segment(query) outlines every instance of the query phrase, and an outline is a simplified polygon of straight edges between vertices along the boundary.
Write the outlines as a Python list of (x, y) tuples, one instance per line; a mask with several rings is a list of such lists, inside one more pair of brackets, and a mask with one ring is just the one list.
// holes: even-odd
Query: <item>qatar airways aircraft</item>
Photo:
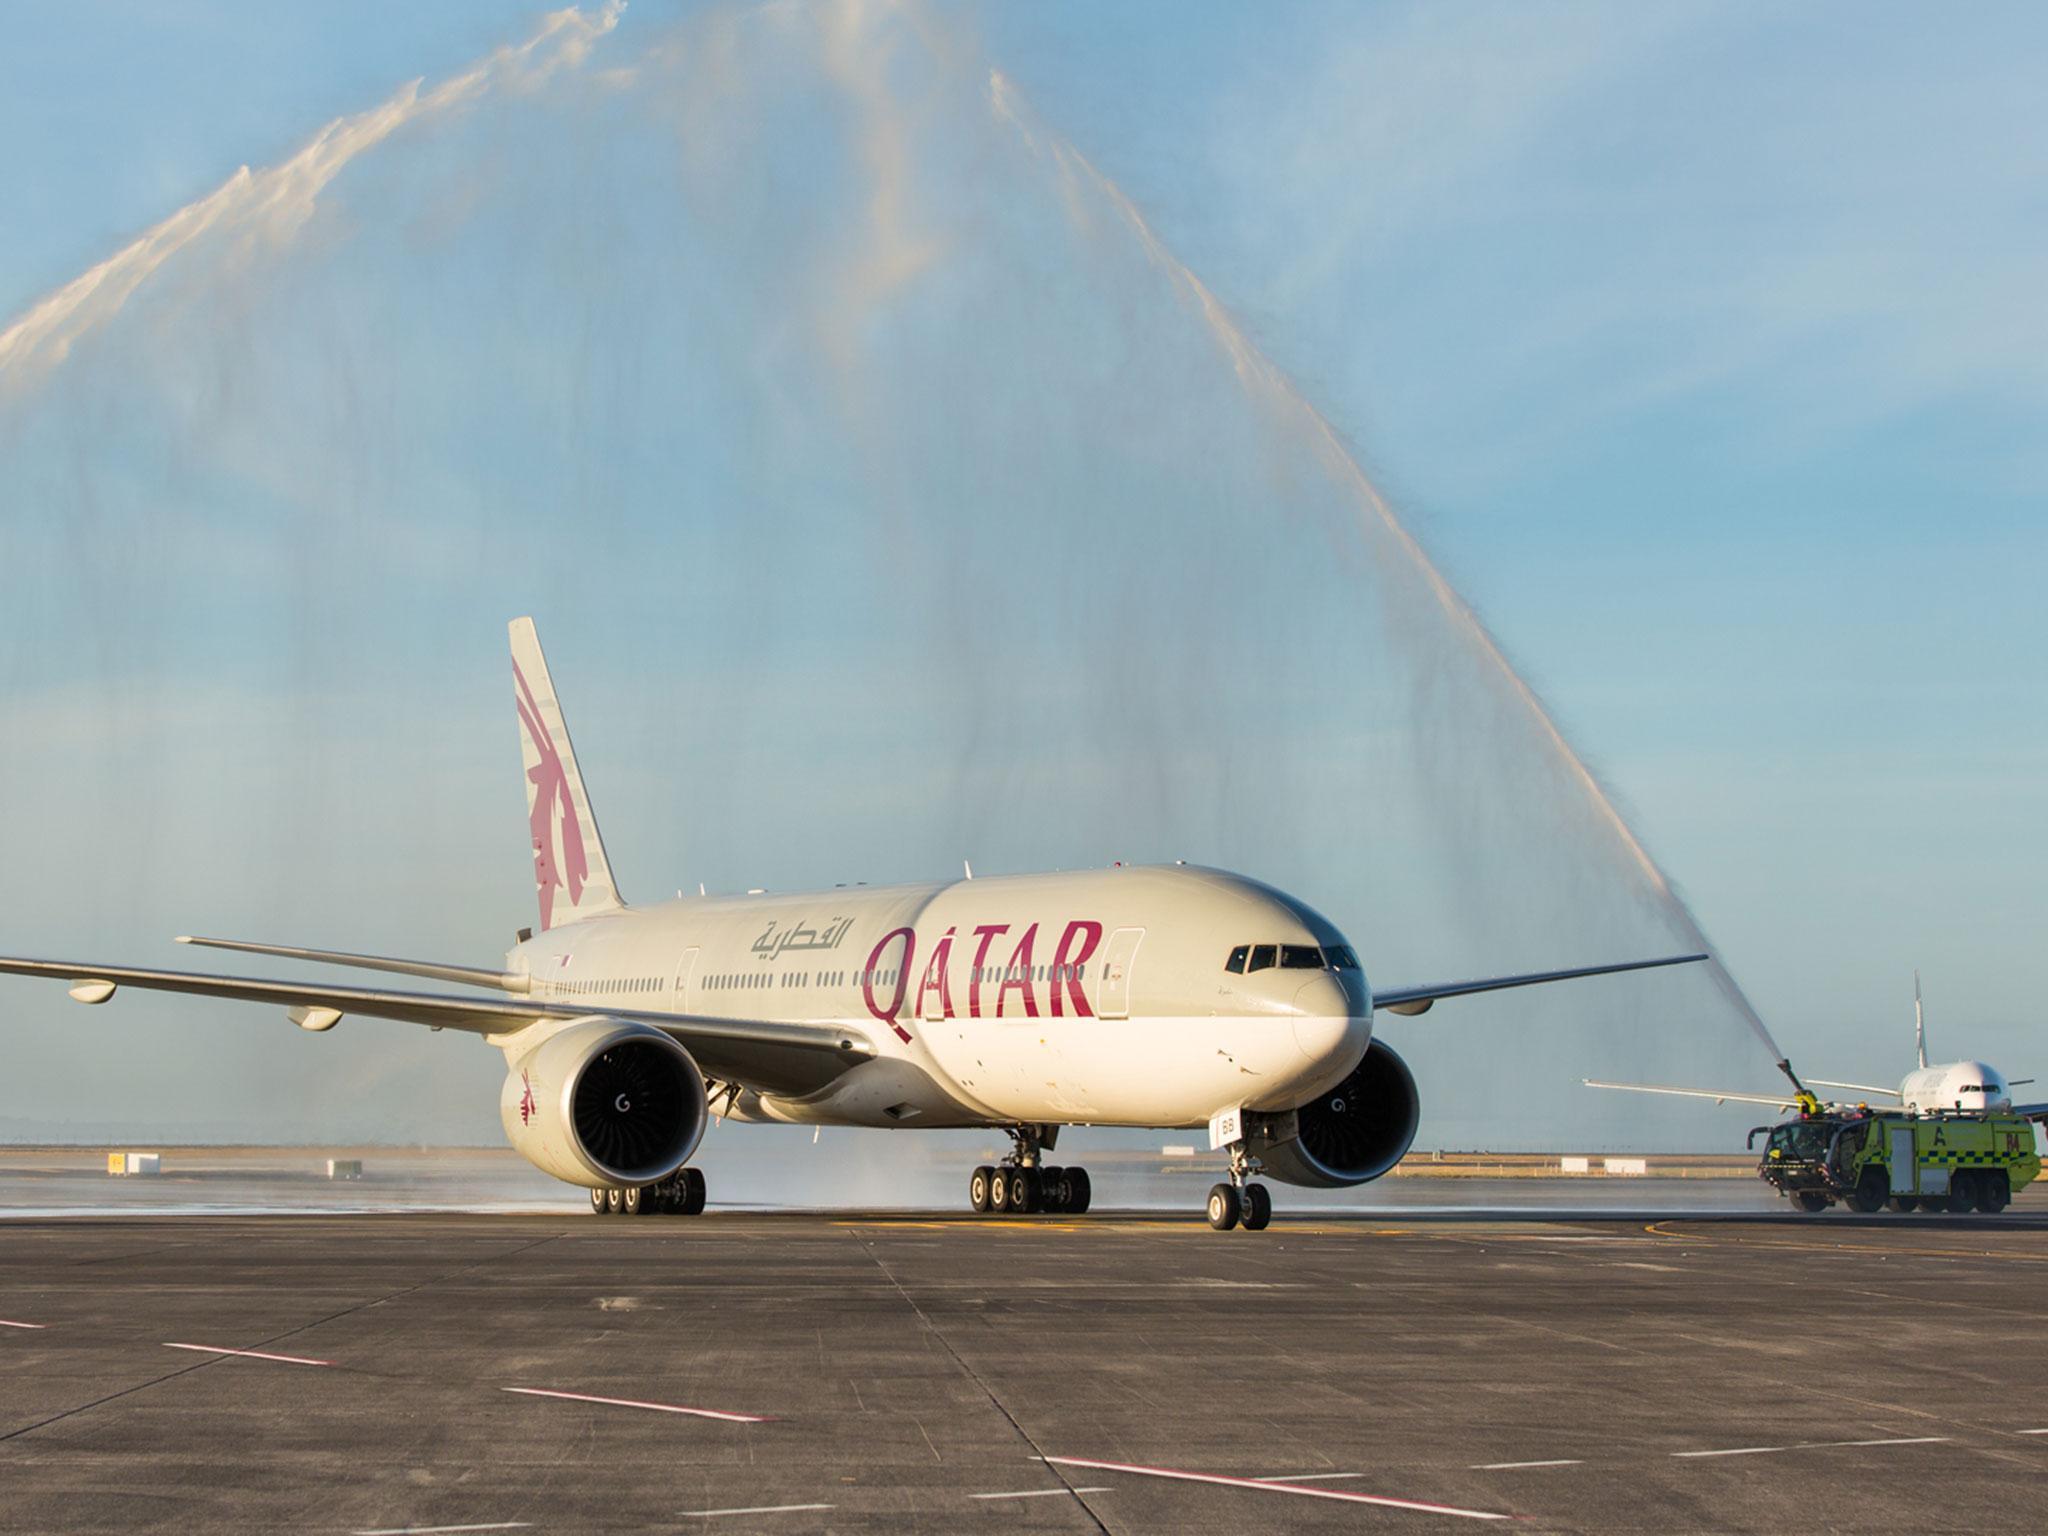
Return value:
[[(1921, 1117), (1949, 1114), (2013, 1114), (2048, 1123), (2048, 1102), (2015, 1102), (2012, 1087), (2033, 1083), (2034, 1079), (2008, 1080), (1995, 1066), (1977, 1059), (1929, 1066), (1919, 974), (1913, 975), (1918, 1068), (1906, 1074), (1897, 1088), (1830, 1080), (1806, 1079), (1817, 1086), (1852, 1091), (1862, 1095), (1893, 1100), (1907, 1113)], [(1796, 1095), (1756, 1094), (1584, 1080), (1589, 1087), (1768, 1105), (1787, 1110), (1805, 1107)]]
[(1418, 1015), (1443, 998), (1705, 959), (1694, 955), (1373, 991), (1346, 937), (1304, 903), (1250, 878), (1183, 865), (965, 879), (950, 883), (692, 898), (632, 908), (619, 895), (532, 621), (520, 618), (509, 626), (540, 921), (492, 968), (218, 939), (181, 942), (458, 984), (500, 994), (486, 997), (183, 973), (60, 960), (0, 959), (0, 972), (65, 979), (75, 1000), (98, 1005), (126, 986), (281, 1005), (298, 1027), (319, 1033), (351, 1014), (467, 1031), (502, 1049), (509, 1068), (499, 1102), (509, 1143), (540, 1170), (587, 1190), (597, 1213), (700, 1212), (706, 1199), (702, 1172), (688, 1165), (713, 1114), (745, 1121), (886, 1128), (995, 1128), (1009, 1133), (1015, 1150), (969, 1179), (975, 1211), (1084, 1213), (1092, 1196), (1086, 1170), (1047, 1163), (1063, 1125), (1209, 1129), (1212, 1148), (1229, 1150), (1230, 1178), (1209, 1193), (1211, 1226), (1264, 1228), (1272, 1205), (1255, 1172), (1305, 1187), (1355, 1186), (1387, 1173), (1409, 1147), (1420, 1115), (1416, 1083), (1397, 1054), (1373, 1036), (1373, 1010)]

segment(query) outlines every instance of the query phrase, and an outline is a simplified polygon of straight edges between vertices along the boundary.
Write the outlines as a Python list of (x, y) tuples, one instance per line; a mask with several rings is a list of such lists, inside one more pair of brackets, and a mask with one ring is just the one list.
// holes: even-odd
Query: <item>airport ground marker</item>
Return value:
[(165, 1342), (165, 1347), (219, 1356), (253, 1358), (282, 1363), (319, 1367), (329, 1367), (336, 1365), (334, 1361), (253, 1350), (184, 1343)]
[(1276, 1483), (1249, 1478), (1073, 1457), (1044, 1457), (1048, 1463), (1159, 1478), (1393, 1508), (1479, 1520), (1504, 1521), (1517, 1518), (1507, 1514), (1474, 1510), (1423, 1501), (1322, 1488), (1298, 1483)]
[(528, 1387), (502, 1387), (504, 1392), (528, 1396), (631, 1408), (740, 1423), (759, 1423), (772, 1422), (772, 1417), (721, 1410)]
[(836, 1506), (828, 1503), (802, 1503), (777, 1506), (763, 1506), (687, 1511), (679, 1512), (678, 1518), (709, 1518), (723, 1516), (830, 1510)]

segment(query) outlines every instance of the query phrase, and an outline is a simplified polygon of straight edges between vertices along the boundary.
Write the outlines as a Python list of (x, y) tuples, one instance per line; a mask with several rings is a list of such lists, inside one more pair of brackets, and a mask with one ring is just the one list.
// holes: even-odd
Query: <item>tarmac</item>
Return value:
[(5, 1530), (1158, 1532), (1527, 1530), (1600, 1531), (1954, 1530), (2027, 1529), (2048, 1509), (2048, 1336), (2039, 1324), (2048, 1262), (2048, 1199), (1992, 1217), (1659, 1213), (1655, 1189), (1636, 1188), (1640, 1209), (1579, 1215), (1290, 1212), (1262, 1234), (1210, 1232), (1193, 1210), (1005, 1220), (912, 1212), (730, 1212), (687, 1218), (515, 1213), (31, 1216), (0, 1222), (0, 1528)]

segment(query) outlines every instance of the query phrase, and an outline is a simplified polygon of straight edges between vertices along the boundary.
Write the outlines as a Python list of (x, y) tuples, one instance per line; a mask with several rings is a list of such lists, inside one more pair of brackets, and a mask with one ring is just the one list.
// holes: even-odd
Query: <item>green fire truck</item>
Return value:
[(1783, 1124), (1752, 1130), (1749, 1144), (1768, 1134), (1758, 1175), (1806, 1211), (1818, 1213), (1838, 1201), (1857, 1212), (1896, 1211), (1999, 1212), (2042, 1171), (2032, 1122), (2019, 1115), (1959, 1114), (1924, 1117), (1860, 1109), (1811, 1111)]

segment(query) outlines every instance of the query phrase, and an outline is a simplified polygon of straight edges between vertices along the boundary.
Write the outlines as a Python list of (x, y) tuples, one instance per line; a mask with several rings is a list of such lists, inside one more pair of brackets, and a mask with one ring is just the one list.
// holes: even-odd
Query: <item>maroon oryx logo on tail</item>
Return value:
[[(535, 789), (530, 818), (542, 932), (550, 928), (555, 890), (565, 884), (570, 907), (578, 904), (589, 872), (578, 816), (570, 788), (567, 769), (544, 723), (537, 703), (515, 659), (513, 665), (520, 696), (517, 702), (521, 719), (539, 755), (539, 761), (527, 774)], [(560, 860), (557, 864), (555, 826), (559, 818)]]

